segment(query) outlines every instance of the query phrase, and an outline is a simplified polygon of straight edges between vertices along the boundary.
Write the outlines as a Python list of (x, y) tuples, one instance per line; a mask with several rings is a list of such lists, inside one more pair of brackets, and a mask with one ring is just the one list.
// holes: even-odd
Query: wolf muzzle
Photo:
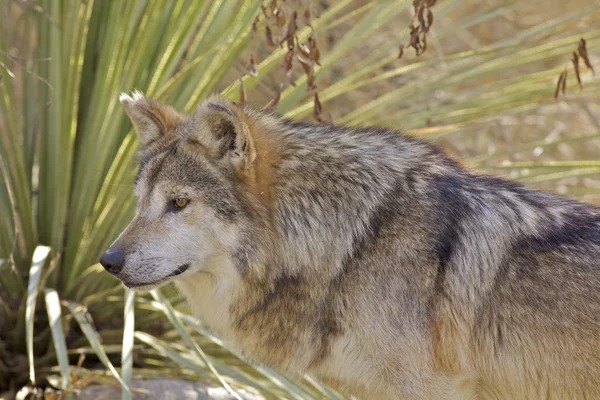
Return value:
[(123, 268), (125, 263), (125, 257), (126, 255), (124, 249), (114, 248), (111, 247), (104, 253), (100, 259), (100, 263), (104, 268), (108, 272), (116, 276)]

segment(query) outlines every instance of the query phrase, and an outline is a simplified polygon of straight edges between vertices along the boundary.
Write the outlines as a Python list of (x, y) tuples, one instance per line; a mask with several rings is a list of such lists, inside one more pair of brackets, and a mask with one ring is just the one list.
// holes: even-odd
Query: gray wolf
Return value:
[(120, 99), (140, 138), (140, 163), (135, 188), (137, 215), (104, 255), (100, 263), (127, 286), (143, 291), (174, 280), (199, 319), (250, 360), (272, 366), (294, 377), (308, 373), (344, 393), (365, 399), (600, 399), (600, 209), (500, 179), (468, 171), (432, 145), (391, 130), (297, 123), (265, 111), (259, 111), (218, 98), (209, 99), (189, 116), (137, 93)]

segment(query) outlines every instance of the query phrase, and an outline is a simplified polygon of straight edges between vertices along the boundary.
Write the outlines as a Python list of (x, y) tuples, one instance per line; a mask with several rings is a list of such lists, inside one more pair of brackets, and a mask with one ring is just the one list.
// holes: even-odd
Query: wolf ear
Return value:
[(245, 170), (252, 164), (256, 157), (255, 149), (251, 133), (247, 123), (247, 116), (241, 108), (227, 100), (219, 99), (211, 99), (200, 105), (195, 116), (196, 123), (195, 132), (190, 135), (190, 139), (200, 144), (211, 153), (214, 157), (226, 159), (238, 169)]
[(171, 128), (180, 123), (183, 119), (181, 114), (171, 107), (146, 98), (140, 91), (134, 91), (132, 97), (124, 93), (120, 95), (119, 99), (131, 121), (140, 139), (142, 146), (146, 146), (156, 140), (169, 134)]

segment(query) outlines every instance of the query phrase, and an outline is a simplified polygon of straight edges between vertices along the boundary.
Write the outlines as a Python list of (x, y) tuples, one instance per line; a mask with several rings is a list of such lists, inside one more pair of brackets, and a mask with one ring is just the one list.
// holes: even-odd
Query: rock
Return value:
[[(234, 398), (227, 390), (221, 387), (212, 387), (202, 383), (180, 380), (159, 379), (155, 380), (136, 380), (132, 382), (133, 388), (142, 390), (145, 392), (133, 392), (133, 399), (140, 400), (229, 400)], [(117, 400), (121, 398), (121, 389), (98, 385), (90, 385), (82, 390), (79, 394), (75, 396), (75, 400)], [(237, 391), (237, 393), (243, 400), (264, 400), (263, 397), (245, 392)]]

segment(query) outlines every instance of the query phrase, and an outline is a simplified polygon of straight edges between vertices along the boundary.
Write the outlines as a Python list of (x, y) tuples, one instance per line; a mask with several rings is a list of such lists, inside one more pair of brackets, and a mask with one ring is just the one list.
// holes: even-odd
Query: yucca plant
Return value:
[[(600, 28), (591, 22), (598, 16), (599, 5), (575, 5), (555, 18), (547, 18), (475, 44), (455, 40), (540, 2), (508, 0), (486, 5), (467, 1), (337, 0), (322, 8), (305, 1), (243, 0), (213, 1), (191, 0), (52, 0), (19, 2), (0, 0), (0, 371), (0, 389), (53, 385), (65, 394), (92, 381), (122, 385), (124, 398), (129, 398), (131, 377), (176, 376), (224, 386), (233, 393), (240, 388), (272, 398), (337, 398), (336, 394), (309, 378), (296, 383), (264, 367), (247, 365), (189, 315), (176, 293), (168, 290), (141, 297), (125, 290), (95, 262), (131, 217), (135, 208), (131, 187), (135, 171), (137, 141), (118, 102), (119, 92), (137, 89), (189, 112), (207, 95), (218, 92), (236, 100), (271, 106), (290, 118), (313, 118), (338, 123), (403, 127), (410, 133), (439, 142), (470, 166), (505, 173), (527, 183), (593, 200), (598, 193), (600, 123), (596, 116), (599, 84), (590, 71), (600, 40)], [(588, 116), (592, 122), (573, 124), (583, 131), (544, 135), (541, 128), (525, 134), (510, 128), (528, 116), (543, 115), (561, 105), (578, 109), (571, 114)]]

